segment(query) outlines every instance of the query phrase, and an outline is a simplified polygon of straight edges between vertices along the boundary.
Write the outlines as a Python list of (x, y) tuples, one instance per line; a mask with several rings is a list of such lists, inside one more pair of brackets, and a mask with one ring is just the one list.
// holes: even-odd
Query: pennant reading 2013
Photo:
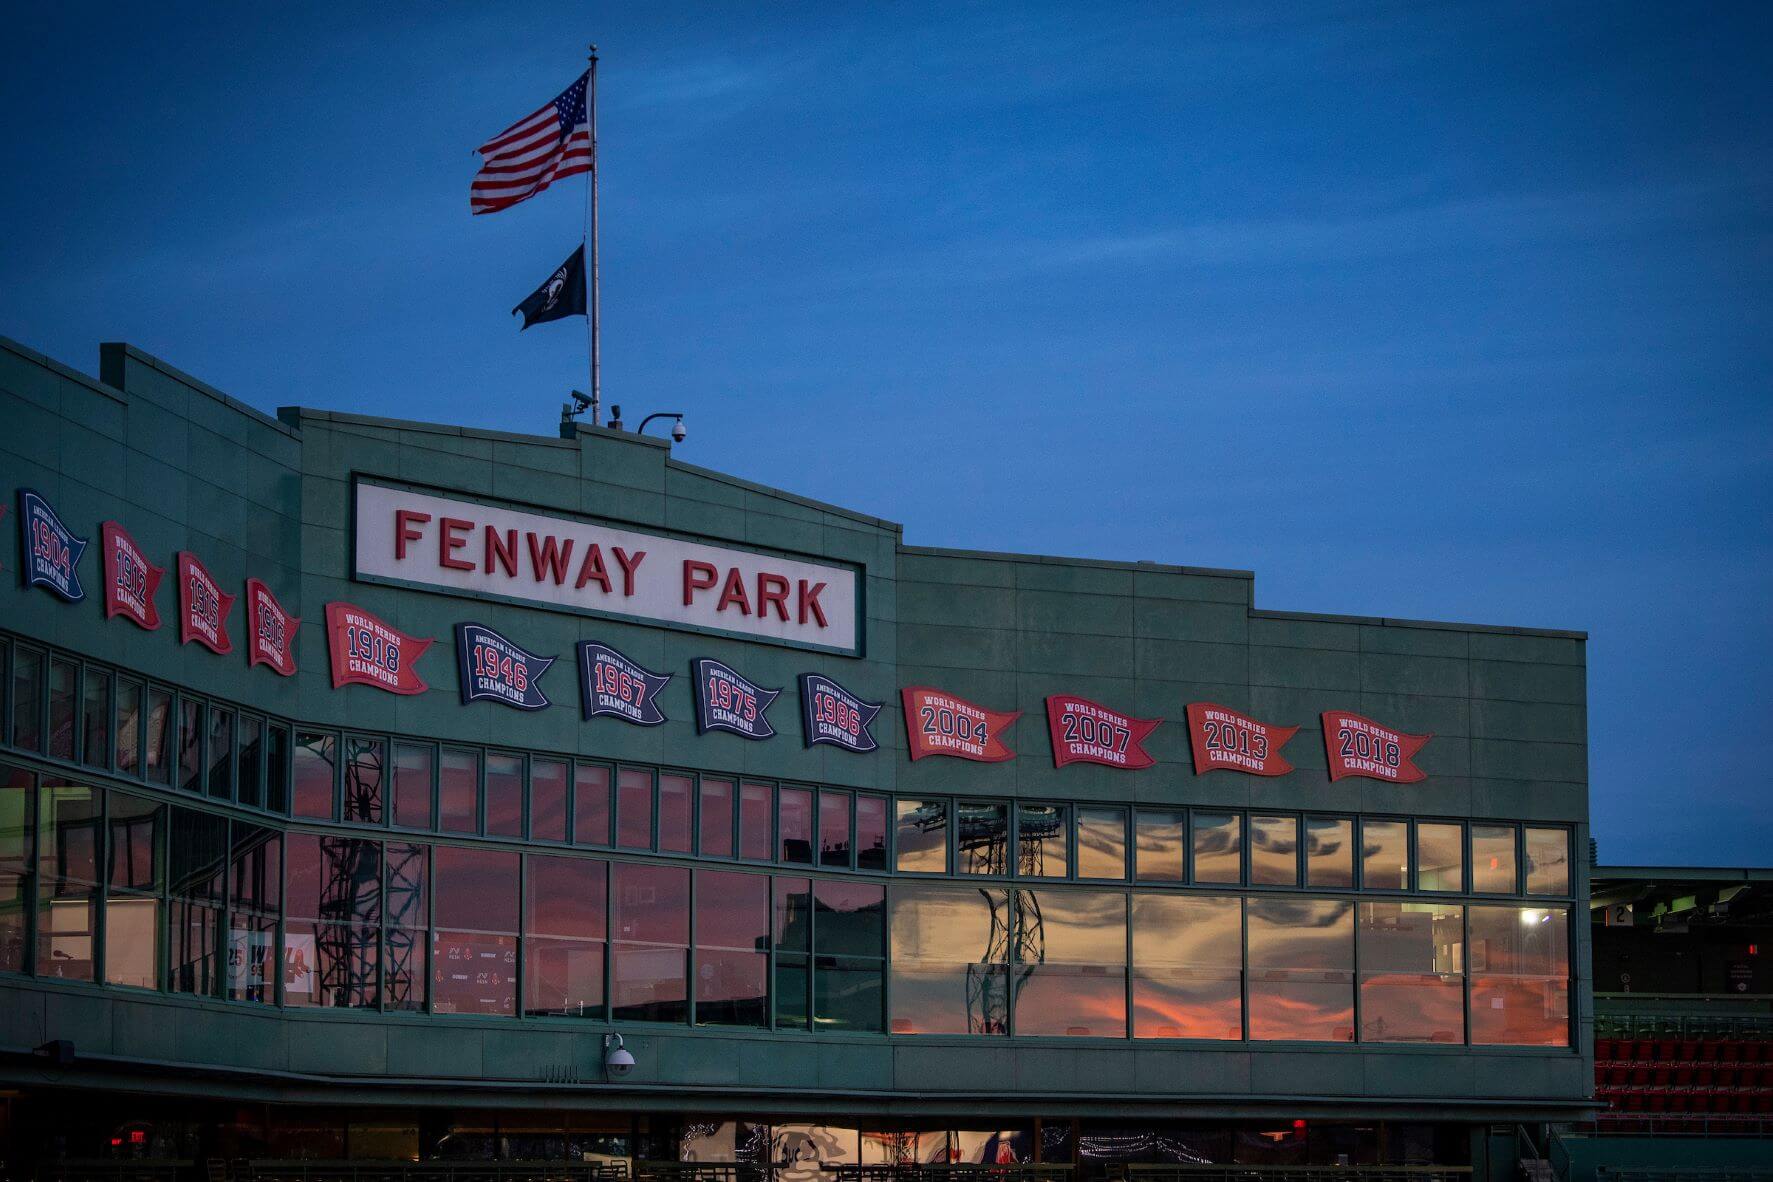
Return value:
[(757, 686), (720, 662), (705, 657), (691, 662), (696, 684), (696, 698), (699, 734), (714, 730), (728, 731), (749, 739), (760, 740), (771, 738), (776, 733), (766, 717), (766, 711), (781, 692)]
[(56, 513), (42, 497), (33, 490), (21, 488), (18, 492), (23, 574), (27, 585), (40, 585), (69, 602), (80, 602), (86, 597), (76, 570), (89, 540), (74, 536), (63, 524)]
[(830, 678), (814, 673), (804, 673), (799, 677), (804, 740), (807, 748), (820, 743), (830, 744), (855, 753), (874, 752), (878, 746), (870, 728), (884, 704), (868, 702), (853, 694)]
[(639, 726), (655, 726), (668, 721), (657, 703), (658, 695), (674, 675), (652, 673), (611, 646), (587, 641), (578, 644), (582, 710), (585, 721), (600, 716), (611, 716)]
[(326, 604), (325, 613), (334, 689), (353, 683), (373, 686), (395, 694), (412, 695), (425, 692), (429, 686), (416, 674), (415, 663), (433, 643), (432, 639), (411, 637), (394, 629), (356, 606), (341, 601)]
[(539, 687), (539, 680), (556, 658), (530, 653), (488, 627), (466, 621), (455, 625), (461, 698), (464, 705), (480, 700), (492, 700), (519, 710), (534, 711), (548, 708), (552, 704)]
[(941, 755), (983, 762), (1000, 762), (1015, 758), (1015, 753), (1003, 742), (1003, 733), (1021, 716), (1021, 711), (1005, 712), (991, 711), (943, 691), (926, 687), (908, 687), (901, 691), (908, 736), (910, 758), (914, 761), (925, 756)]
[(247, 612), (249, 635), (249, 667), (262, 663), (268, 665), (283, 677), (293, 676), (296, 671), (293, 649), (293, 637), (302, 620), (292, 616), (284, 609), (266, 584), (255, 578), (248, 578), (246, 582)]
[(166, 570), (151, 563), (130, 535), (116, 521), (105, 521), (101, 527), (101, 543), (106, 596), (106, 618), (121, 615), (147, 630), (156, 630), (161, 624), (154, 596)]
[(1162, 720), (1133, 718), (1091, 701), (1070, 695), (1053, 695), (1046, 700), (1055, 766), (1062, 767), (1074, 762), (1086, 762), (1124, 769), (1135, 770), (1152, 766), (1155, 761), (1141, 746)]
[(1396, 783), (1413, 783), (1426, 779), (1426, 773), (1413, 763), (1413, 758), (1433, 736), (1408, 734), (1385, 727), (1371, 720), (1348, 712), (1330, 711), (1321, 715), (1331, 782), (1347, 777), (1364, 777)]
[(219, 585), (195, 555), (180, 550), (176, 556), (180, 595), (180, 643), (198, 642), (218, 654), (232, 653), (232, 644), (225, 622), (237, 597), (222, 592)]
[(1294, 766), (1280, 756), (1280, 750), (1300, 729), (1263, 723), (1239, 712), (1214, 703), (1198, 702), (1186, 706), (1195, 772), (1200, 775), (1213, 770), (1231, 770), (1269, 777), (1286, 775)]

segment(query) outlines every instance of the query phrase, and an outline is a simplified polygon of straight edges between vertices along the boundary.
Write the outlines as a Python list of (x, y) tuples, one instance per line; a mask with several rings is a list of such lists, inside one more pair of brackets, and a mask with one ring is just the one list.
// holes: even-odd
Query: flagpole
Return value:
[(598, 176), (600, 165), (597, 153), (596, 82), (598, 58), (596, 45), (592, 43), (589, 47), (588, 92), (588, 117), (592, 165), (588, 182), (586, 231), (590, 258), (587, 279), (589, 295), (588, 334), (592, 425), (599, 425), (600, 408), (600, 278), (598, 222)]

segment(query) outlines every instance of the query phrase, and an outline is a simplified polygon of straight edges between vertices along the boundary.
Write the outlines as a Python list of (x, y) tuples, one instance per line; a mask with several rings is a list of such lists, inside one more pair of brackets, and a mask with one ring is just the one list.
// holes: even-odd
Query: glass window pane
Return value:
[(607, 936), (606, 918), (608, 867), (604, 861), (582, 858), (531, 855), (527, 858), (529, 877), (525, 904), (526, 918), (523, 934), (601, 940)]
[(776, 877), (773, 881), (774, 916), (773, 921), (774, 940), (777, 948), (784, 951), (805, 952), (809, 951), (812, 920), (812, 900), (810, 880), (803, 878)]
[(684, 1022), (688, 1018), (687, 969), (689, 910), (689, 871), (681, 867), (620, 863), (612, 867), (613, 928), (610, 1007), (613, 1019)]
[(102, 800), (99, 790), (77, 785), (44, 785), (39, 794), (38, 898), (36, 972), (39, 976), (88, 981), (93, 980), (97, 912)]
[(112, 892), (160, 893), (163, 881), (160, 849), (165, 823), (165, 805), (120, 793), (110, 793), (109, 844), (107, 851), (107, 883)]
[(778, 790), (778, 820), (779, 860), (790, 863), (809, 864), (813, 863), (812, 824), (812, 793), (807, 790), (783, 786)]
[(293, 753), (294, 816), (332, 820), (334, 815), (334, 773), (337, 739), (331, 734), (297, 731)]
[(1423, 891), (1461, 892), (1464, 888), (1464, 830), (1461, 824), (1417, 822), (1417, 889)]
[(693, 780), (686, 774), (661, 772), (659, 776), (658, 795), (658, 848), (662, 853), (693, 853)]
[(1570, 889), (1569, 831), (1563, 829), (1527, 827), (1524, 831), (1526, 866), (1527, 893), (1537, 895), (1569, 895)]
[(1474, 824), (1471, 828), (1473, 879), (1472, 888), (1475, 893), (1514, 894), (1518, 888), (1516, 862), (1516, 831), (1513, 825)]
[(485, 780), (486, 832), (489, 836), (518, 837), (523, 836), (523, 757), (515, 754), (489, 752), (485, 757)]
[(433, 1011), (440, 1013), (514, 1015), (516, 1004), (516, 966), (520, 861), (516, 852), (440, 846), (435, 849), (432, 888), (435, 929), (432, 945)]
[(1254, 1040), (1353, 1041), (1353, 904), (1339, 900), (1271, 897), (1247, 900), (1250, 1039)]
[(88, 666), (83, 670), (82, 687), (82, 710), (83, 726), (80, 761), (88, 766), (102, 768), (110, 767), (109, 730), (111, 719), (111, 676), (106, 670)]
[(1472, 1044), (1566, 1046), (1569, 1040), (1569, 912), (1563, 908), (1526, 908), (1475, 905), (1468, 908), (1471, 989), (1470, 1008), (1470, 1035)]
[(857, 869), (884, 872), (887, 868), (887, 798), (860, 793), (856, 798), (856, 829)]
[(431, 977), (427, 957), (429, 939), (426, 900), (430, 846), (408, 842), (388, 842), (385, 848), (385, 926), (383, 937), (385, 958), (383, 1008), (395, 1011), (423, 1011), (427, 1004)]
[(1139, 809), (1136, 814), (1135, 876), (1141, 880), (1182, 882), (1185, 875), (1186, 847), (1185, 814), (1180, 810)]
[(223, 986), (225, 998), (269, 1004), (275, 1004), (278, 974), (276, 932), (281, 896), (281, 835), (273, 829), (236, 822), (230, 824), (228, 941)]
[(178, 807), (173, 810), (170, 825), (169, 892), (171, 899), (170, 987), (173, 991), (206, 996), (220, 996), (226, 975), (225, 964), (229, 943), (225, 934), (225, 915), (221, 909), (227, 885), (229, 865), (229, 824), (225, 817)]
[(811, 1016), (810, 973), (810, 958), (802, 954), (777, 953), (773, 987), (774, 996), (775, 1023), (777, 1029), (809, 1029)]
[(701, 854), (710, 857), (732, 857), (734, 850), (734, 785), (732, 781), (705, 777), (699, 783), (699, 833)]
[(147, 693), (148, 710), (146, 724), (145, 747), (146, 771), (149, 780), (164, 784), (171, 783), (171, 747), (170, 724), (172, 708), (172, 697), (169, 691), (152, 686)]
[(239, 718), (239, 749), (237, 779), (238, 800), (243, 805), (256, 808), (264, 805), (263, 749), (264, 720), (256, 716), (242, 714)]
[(43, 744), (44, 655), (39, 651), (17, 646), (14, 653), (12, 695), (13, 722), (12, 739), (14, 746), (24, 750), (41, 751)]
[(217, 705), (210, 708), (208, 757), (209, 763), (207, 788), (209, 796), (220, 799), (232, 799), (234, 790), (233, 775), (234, 713)]
[(602, 940), (565, 940), (546, 937), (526, 937), (524, 942), (526, 967), (525, 1012), (530, 1015), (580, 1017), (601, 1019), (604, 1012), (604, 980), (606, 945)]
[(772, 788), (766, 784), (745, 781), (741, 786), (740, 809), (740, 856), (748, 860), (770, 861), (774, 852), (774, 796)]
[(428, 744), (396, 743), (394, 749), (394, 823), (402, 827), (428, 830), (432, 825), (432, 792), (436, 758), (435, 749)]
[(0, 971), (23, 972), (27, 961), (27, 918), (32, 890), (31, 872), (35, 860), (34, 837), (36, 805), (34, 776), (23, 768), (0, 763)]
[(1126, 896), (1119, 891), (1017, 890), (1020, 929), (1016, 944), (1018, 957), (1015, 1029), (1018, 1035), (1124, 1037), (1126, 1033)]
[(134, 777), (140, 773), (140, 752), (142, 737), (142, 715), (144, 688), (140, 682), (122, 678), (117, 682), (116, 731), (116, 765), (121, 774)]
[(1306, 837), (1307, 885), (1313, 887), (1335, 887), (1352, 888), (1354, 884), (1354, 858), (1353, 821), (1349, 818), (1311, 817), (1306, 820)]
[(617, 844), (623, 848), (650, 850), (653, 844), (653, 777), (649, 770), (623, 767), (619, 770), (617, 784)]
[[(192, 699), (181, 697), (179, 711), (179, 784), (185, 791), (202, 792), (203, 772), (204, 711), (203, 704)], [(331, 819), (330, 811), (326, 816)]]
[(1125, 879), (1127, 872), (1127, 813), (1119, 808), (1078, 807), (1077, 812), (1077, 843), (1078, 877), (1093, 879)]
[(879, 884), (850, 881), (819, 880), (814, 885), (814, 951), (818, 956), (881, 957), (884, 951), (885, 888)]
[(1193, 812), (1192, 817), (1194, 881), (1198, 883), (1237, 884), (1242, 881), (1242, 846), (1241, 815), (1235, 814)]
[(925, 801), (901, 799), (897, 801), (896, 846), (895, 866), (899, 872), (946, 874), (948, 867), (948, 807), (946, 801)]
[(833, 1030), (874, 1032), (883, 1029), (883, 965), (879, 959), (861, 959), (845, 957), (820, 957), (815, 960), (813, 995), (815, 1028), (821, 1031)]
[(1250, 881), (1254, 884), (1286, 886), (1298, 886), (1298, 818), (1287, 816), (1253, 815), (1250, 819)]
[(383, 740), (358, 736), (347, 736), (345, 742), (343, 820), (379, 825), (383, 819), (384, 777), (386, 762), (386, 745)]
[(76, 667), (73, 663), (52, 657), (49, 662), (49, 710), (48, 755), (70, 761), (75, 757), (77, 708), (76, 691)]
[(291, 733), (287, 727), (271, 724), (267, 729), (265, 806), (267, 811), (281, 815), (287, 812), (289, 807), (289, 794)]
[(768, 1024), (767, 957), (769, 934), (770, 880), (766, 875), (719, 871), (698, 871), (696, 877), (696, 1020), (698, 1024), (761, 1026)]
[(1007, 1034), (1008, 991), (1007, 936), (1011, 920), (1009, 891), (999, 888), (905, 882), (892, 887), (891, 1031), (898, 1034), (935, 1033)]
[(441, 846), (434, 850), (434, 876), (433, 893), (434, 923), (443, 927), (513, 934), (518, 933), (519, 855), (504, 850)]
[(610, 770), (602, 765), (576, 763), (574, 769), (574, 801), (573, 824), (575, 843), (602, 846), (611, 844)]
[(1070, 808), (1064, 804), (1022, 803), (1016, 805), (1018, 853), (1017, 874), (1026, 877), (1068, 878), (1070, 865), (1069, 852)]
[(568, 764), (561, 760), (533, 757), (530, 761), (530, 831), (532, 839), (564, 843), (567, 839)]
[(518, 939), (513, 935), (439, 928), (432, 932), (432, 1009), (434, 1013), (509, 1016), (515, 1013)]
[(819, 863), (825, 866), (848, 868), (851, 864), (851, 796), (844, 792), (826, 790), (819, 793)]
[(1362, 1042), (1420, 1042), (1458, 1044), (1464, 1042), (1464, 909), (1456, 905), (1428, 903), (1364, 902), (1358, 907), (1361, 974)]
[(1236, 1040), (1242, 1039), (1242, 901), (1236, 897), (1135, 894), (1132, 901), (1134, 1037)]
[(1005, 875), (1009, 869), (1006, 863), (1007, 845), (1007, 806), (1002, 803), (962, 801), (956, 804), (959, 873), (974, 875)]
[(480, 753), (472, 749), (445, 747), (442, 751), (439, 769), (438, 804), (440, 826), (445, 832), (475, 833), (479, 831), (480, 791)]
[(1362, 846), (1362, 885), (1364, 889), (1405, 890), (1409, 884), (1409, 853), (1408, 826), (1406, 822), (1363, 820), (1361, 824)]
[(164, 879), (160, 853), (168, 808), (161, 803), (111, 792), (109, 801), (107, 863), (108, 896), (106, 901), (105, 980), (108, 984), (154, 989), (160, 986), (158, 939), (161, 911), (160, 894)]

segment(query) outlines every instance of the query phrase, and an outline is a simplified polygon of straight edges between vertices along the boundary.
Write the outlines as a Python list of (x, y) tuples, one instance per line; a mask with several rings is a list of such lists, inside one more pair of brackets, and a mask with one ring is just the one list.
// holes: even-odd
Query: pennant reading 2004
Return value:
[(983, 762), (1000, 762), (1015, 758), (1015, 753), (1003, 742), (1003, 732), (1020, 717), (1022, 711), (1006, 712), (991, 711), (942, 691), (926, 687), (909, 687), (902, 690), (902, 700), (909, 742), (909, 756), (914, 761), (925, 756), (942, 755)]
[(613, 716), (636, 725), (655, 726), (668, 721), (657, 703), (657, 696), (671, 679), (672, 674), (654, 674), (609, 645), (586, 641), (578, 645), (583, 717)]
[(428, 685), (415, 673), (416, 662), (433, 643), (432, 639), (411, 637), (394, 629), (356, 606), (341, 602), (326, 604), (325, 612), (332, 672), (332, 686), (336, 689), (353, 683), (373, 686), (395, 694), (410, 695), (426, 692)]
[(876, 750), (878, 746), (870, 727), (884, 705), (862, 700), (828, 677), (814, 673), (805, 673), (799, 677), (804, 740), (807, 748), (820, 743), (831, 744), (855, 753), (868, 753)]
[(539, 680), (556, 658), (542, 656), (528, 652), (493, 630), (477, 623), (466, 622), (455, 625), (461, 698), (463, 705), (479, 700), (492, 700), (519, 710), (534, 711), (547, 708), (552, 703), (539, 688)]
[(121, 615), (147, 630), (157, 630), (160, 624), (155, 596), (165, 570), (151, 563), (130, 535), (116, 521), (105, 521), (100, 528), (106, 597), (106, 618)]
[(266, 584), (255, 578), (248, 578), (246, 582), (247, 610), (249, 637), (249, 667), (262, 663), (268, 665), (283, 677), (293, 676), (296, 671), (293, 649), (293, 637), (302, 620), (290, 615), (282, 606)]
[(195, 555), (180, 550), (176, 557), (180, 594), (180, 643), (196, 641), (218, 654), (232, 653), (232, 643), (225, 623), (237, 596), (222, 592), (219, 585)]
[(705, 657), (691, 662), (696, 684), (696, 699), (699, 731), (724, 730), (749, 739), (762, 740), (773, 737), (775, 733), (765, 713), (781, 691), (760, 688), (720, 662)]
[(1414, 764), (1413, 758), (1433, 735), (1413, 735), (1393, 730), (1366, 718), (1346, 712), (1330, 711), (1321, 715), (1331, 781), (1353, 776), (1398, 783), (1413, 783), (1425, 779), (1427, 774)]
[(78, 563), (89, 540), (77, 537), (65, 527), (55, 512), (43, 498), (33, 490), (21, 488), (18, 492), (22, 564), (26, 585), (41, 585), (68, 602), (80, 602), (86, 597), (77, 572)]
[(1063, 767), (1072, 762), (1090, 762), (1123, 769), (1135, 770), (1152, 766), (1155, 761), (1141, 746), (1160, 723), (1160, 719), (1137, 719), (1112, 710), (1097, 703), (1071, 695), (1053, 695), (1046, 699), (1055, 766)]
[(1186, 706), (1195, 772), (1200, 775), (1213, 770), (1231, 770), (1269, 777), (1286, 775), (1294, 766), (1280, 756), (1280, 750), (1297, 733), (1298, 727), (1284, 727), (1263, 723), (1239, 712), (1214, 703), (1196, 702)]

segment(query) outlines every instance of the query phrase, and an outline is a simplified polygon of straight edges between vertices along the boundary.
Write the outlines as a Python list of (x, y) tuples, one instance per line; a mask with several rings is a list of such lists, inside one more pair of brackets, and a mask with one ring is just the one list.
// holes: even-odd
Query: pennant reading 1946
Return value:
[(461, 697), (464, 705), (479, 700), (492, 700), (519, 710), (534, 711), (546, 708), (552, 704), (539, 687), (540, 678), (557, 658), (530, 653), (493, 630), (477, 623), (466, 622), (455, 625)]
[(1427, 774), (1414, 764), (1413, 758), (1433, 736), (1408, 734), (1385, 727), (1369, 719), (1348, 712), (1330, 711), (1321, 715), (1331, 782), (1347, 777), (1363, 777), (1398, 783), (1414, 783), (1426, 778)]
[(1163, 720), (1133, 718), (1091, 701), (1070, 695), (1053, 695), (1046, 699), (1055, 766), (1062, 767), (1074, 762), (1090, 762), (1123, 769), (1135, 770), (1152, 766), (1155, 761), (1141, 745)]
[(223, 592), (217, 582), (195, 555), (182, 551), (176, 555), (180, 595), (180, 643), (197, 642), (219, 654), (232, 653), (232, 644), (225, 622), (237, 597)]
[(830, 678), (814, 673), (804, 673), (799, 677), (804, 740), (807, 748), (820, 743), (831, 744), (855, 753), (873, 752), (879, 747), (870, 729), (884, 704), (864, 701)]
[(283, 677), (293, 676), (296, 671), (293, 649), (293, 637), (302, 620), (292, 616), (284, 609), (266, 584), (254, 577), (246, 580), (247, 612), (249, 635), (249, 667), (262, 663), (268, 665)]
[(909, 756), (914, 761), (925, 756), (942, 755), (983, 762), (999, 762), (1013, 759), (1016, 753), (1003, 742), (1003, 733), (1021, 716), (1021, 711), (1005, 712), (991, 711), (942, 691), (926, 687), (909, 687), (902, 690), (902, 700), (909, 742)]
[(611, 646), (589, 641), (578, 644), (583, 718), (613, 716), (636, 725), (655, 726), (667, 721), (656, 699), (673, 675), (652, 673)]
[(121, 615), (147, 630), (157, 630), (161, 623), (155, 600), (157, 590), (165, 571), (151, 562), (123, 527), (115, 521), (105, 521), (100, 528), (106, 597), (106, 618)]
[(27, 585), (42, 585), (52, 593), (70, 602), (80, 602), (86, 597), (76, 569), (89, 540), (73, 535), (45, 500), (33, 490), (22, 488), (18, 490), (20, 535), (22, 548), (22, 568)]
[(415, 673), (416, 662), (433, 643), (432, 639), (409, 636), (387, 625), (362, 609), (348, 603), (332, 602), (325, 609), (333, 689), (356, 683), (373, 686), (395, 694), (412, 695), (425, 692), (429, 685)]
[(762, 688), (715, 659), (701, 658), (691, 662), (696, 684), (696, 698), (699, 734), (714, 730), (728, 731), (748, 739), (764, 740), (776, 734), (766, 715), (767, 709), (782, 691)]
[(1266, 777), (1286, 775), (1294, 766), (1280, 756), (1280, 750), (1297, 733), (1298, 727), (1284, 727), (1263, 723), (1241, 713), (1214, 703), (1196, 702), (1186, 706), (1195, 772), (1200, 775), (1213, 770), (1233, 770)]

